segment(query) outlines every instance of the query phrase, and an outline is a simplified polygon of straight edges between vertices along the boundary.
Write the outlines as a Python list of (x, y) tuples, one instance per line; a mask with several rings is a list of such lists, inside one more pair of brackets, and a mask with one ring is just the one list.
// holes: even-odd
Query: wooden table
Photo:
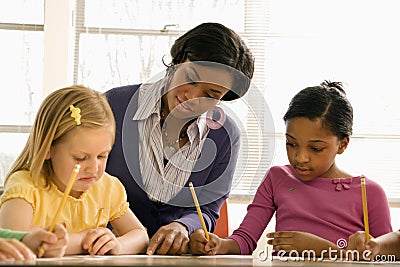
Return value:
[(250, 256), (226, 255), (222, 256), (157, 256), (137, 255), (115, 256), (87, 256), (69, 256), (58, 258), (39, 259), (34, 261), (20, 262), (13, 262), (9, 261), (3, 262), (0, 261), (0, 265), (13, 266), (39, 265), (48, 266), (161, 266), (168, 267), (172, 266), (176, 267), (183, 266), (188, 267), (211, 266), (320, 266), (333, 267), (337, 266), (346, 267), (359, 267), (374, 266), (378, 265), (388, 267), (396, 266), (399, 267), (400, 262), (384, 263), (360, 262), (351, 262), (301, 261), (274, 259), (261, 260)]

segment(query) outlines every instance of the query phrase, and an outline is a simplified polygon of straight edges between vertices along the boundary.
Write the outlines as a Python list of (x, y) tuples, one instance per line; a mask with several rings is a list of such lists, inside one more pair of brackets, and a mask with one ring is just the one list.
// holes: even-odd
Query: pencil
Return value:
[(370, 238), (369, 231), (368, 210), (367, 205), (366, 186), (365, 178), (363, 176), (361, 179), (361, 184), (362, 196), (363, 212), (364, 224), (365, 230), (366, 240), (367, 242)]
[[(104, 211), (104, 208), (101, 208), (98, 213), (97, 216), (95, 227), (96, 228), (98, 228), (100, 224), (100, 220), (102, 215)], [(88, 251), (91, 252), (93, 248), (93, 244), (90, 244)]]
[[(53, 219), (52, 223), (49, 228), (48, 230), (49, 232), (53, 232), (58, 220), (65, 205), (67, 197), (68, 197), (71, 190), (73, 184), (79, 171), (80, 167), (79, 163), (78, 165), (77, 163), (74, 168), (70, 179), (66, 188), (64, 192), (63, 198), (59, 206), (55, 216)], [(45, 251), (42, 244), (39, 250), (38, 258), (42, 257), (45, 252)]]
[(198, 215), (200, 219), (200, 221), (202, 225), (203, 230), (205, 233), (206, 239), (209, 240), (209, 234), (206, 227), (202, 213), (200, 208), (196, 194), (194, 189), (193, 184), (192, 182), (189, 182), (189, 185), (194, 202), (197, 210)]

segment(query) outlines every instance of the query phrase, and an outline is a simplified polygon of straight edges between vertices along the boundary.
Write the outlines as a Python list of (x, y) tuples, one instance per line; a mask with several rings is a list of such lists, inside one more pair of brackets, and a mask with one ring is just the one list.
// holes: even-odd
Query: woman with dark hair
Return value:
[(241, 38), (232, 30), (218, 23), (203, 23), (192, 29), (177, 39), (171, 49), (172, 62), (168, 64), (165, 77), (153, 83), (130, 85), (112, 89), (106, 93), (116, 119), (117, 129), (115, 144), (109, 156), (106, 172), (119, 178), (127, 190), (130, 206), (147, 230), (151, 238), (146, 254), (182, 254), (188, 251), (189, 235), (201, 225), (188, 185), (191, 181), (195, 187), (208, 232), (214, 231), (220, 208), (230, 192), (239, 149), (240, 133), (235, 123), (217, 104), (221, 101), (229, 101), (243, 97), (249, 88), (254, 69), (254, 58)]

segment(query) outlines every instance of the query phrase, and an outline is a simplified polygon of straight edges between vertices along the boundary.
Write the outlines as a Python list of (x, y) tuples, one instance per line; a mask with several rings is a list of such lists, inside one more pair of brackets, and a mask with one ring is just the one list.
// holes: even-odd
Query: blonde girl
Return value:
[[(28, 231), (49, 226), (52, 222), (75, 165), (79, 163), (81, 167), (60, 216), (60, 222), (65, 223), (68, 234), (68, 242), (66, 254), (78, 254), (87, 253), (100, 255), (109, 254), (132, 254), (144, 252), (148, 242), (148, 236), (145, 229), (130, 209), (124, 187), (117, 178), (105, 173), (106, 162), (114, 141), (115, 129), (115, 121), (111, 109), (103, 95), (91, 89), (81, 86), (72, 86), (55, 91), (45, 98), (39, 110), (27, 142), (22, 152), (13, 165), (5, 180), (5, 190), (0, 200), (0, 227), (22, 231)], [(106, 228), (109, 221), (115, 231)]]

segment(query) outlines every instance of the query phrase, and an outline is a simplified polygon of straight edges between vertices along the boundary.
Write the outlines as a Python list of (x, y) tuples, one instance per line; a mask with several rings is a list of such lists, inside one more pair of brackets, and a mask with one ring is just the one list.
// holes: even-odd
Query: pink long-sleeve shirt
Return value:
[[(359, 230), (364, 230), (362, 198), (360, 180), (361, 176), (350, 178), (316, 178), (308, 183), (298, 179), (294, 169), (289, 165), (271, 167), (263, 181), (258, 188), (252, 203), (248, 206), (246, 215), (238, 229), (234, 231), (230, 237), (236, 241), (240, 248), (241, 254), (251, 254), (257, 246), (257, 242), (275, 212), (276, 212), (276, 231), (300, 231), (314, 234), (335, 243), (340, 239), (348, 240), (349, 236)], [(367, 189), (367, 199), (370, 234), (375, 237), (392, 231), (388, 201), (384, 190), (374, 181), (366, 179)]]

